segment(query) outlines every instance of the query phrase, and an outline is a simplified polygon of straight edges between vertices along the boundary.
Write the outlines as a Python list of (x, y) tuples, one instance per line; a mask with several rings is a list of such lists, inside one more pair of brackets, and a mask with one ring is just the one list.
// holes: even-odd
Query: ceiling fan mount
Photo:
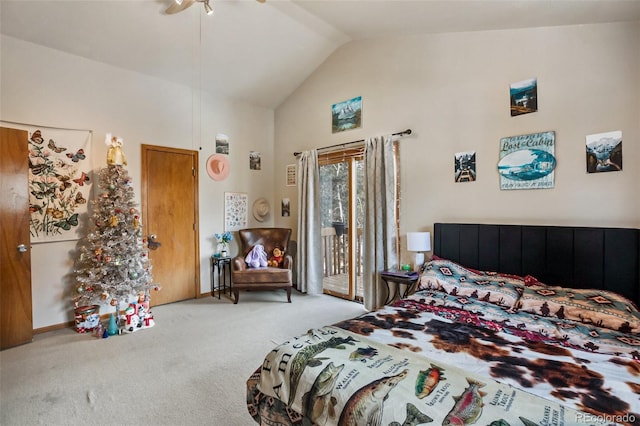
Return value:
[[(214, 11), (213, 7), (211, 5), (211, 0), (174, 0), (173, 2), (165, 11), (166, 14), (175, 14), (181, 12), (185, 10), (191, 6), (196, 3), (202, 3), (206, 14), (209, 15), (213, 15)], [(256, 0), (260, 3), (263, 3), (267, 0)]]

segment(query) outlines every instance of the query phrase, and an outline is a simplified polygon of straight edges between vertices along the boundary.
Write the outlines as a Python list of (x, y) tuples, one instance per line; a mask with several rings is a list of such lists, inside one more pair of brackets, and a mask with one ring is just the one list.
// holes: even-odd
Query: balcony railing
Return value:
[[(334, 227), (321, 228), (323, 261), (323, 285), (326, 290), (336, 291), (344, 294), (348, 294), (349, 278), (349, 270), (351, 259), (349, 248), (350, 234), (349, 229), (345, 229), (343, 233), (339, 236)], [(356, 240), (354, 245), (355, 255), (356, 294), (361, 294), (362, 256), (362, 228), (356, 229)]]
[[(334, 227), (321, 228), (323, 260), (323, 271), (325, 277), (349, 272), (350, 255), (349, 254), (349, 242), (350, 236), (347, 228), (342, 235), (338, 235)], [(362, 228), (358, 228), (356, 234), (355, 254), (356, 262), (356, 274), (360, 276), (362, 268), (361, 256), (362, 250)]]

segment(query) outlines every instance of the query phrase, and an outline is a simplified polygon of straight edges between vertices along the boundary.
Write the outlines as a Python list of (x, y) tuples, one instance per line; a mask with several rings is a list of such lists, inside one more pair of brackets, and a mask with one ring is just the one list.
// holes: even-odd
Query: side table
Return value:
[[(387, 287), (387, 297), (385, 301), (385, 305), (391, 303), (396, 297), (401, 298), (405, 298), (411, 291), (419, 279), (419, 273), (415, 272), (393, 271), (384, 271), (380, 273), (380, 277), (385, 283)], [(392, 293), (390, 284), (392, 282), (396, 284), (394, 290)], [(403, 292), (400, 291), (401, 284), (406, 286)]]
[[(220, 300), (221, 290), (222, 288), (222, 293), (226, 293), (227, 283), (227, 274), (229, 277), (229, 294), (231, 294), (232, 283), (231, 280), (231, 257), (223, 257), (212, 255), (211, 258), (211, 288), (212, 296), (215, 296), (215, 290), (218, 290), (218, 297)], [(215, 286), (215, 277), (216, 271), (217, 269), (218, 283), (218, 287)]]

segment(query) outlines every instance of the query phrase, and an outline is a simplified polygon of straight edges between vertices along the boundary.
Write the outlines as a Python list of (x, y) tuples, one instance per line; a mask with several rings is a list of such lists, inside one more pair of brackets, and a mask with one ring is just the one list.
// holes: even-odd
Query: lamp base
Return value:
[(420, 252), (416, 252), (415, 256), (414, 271), (419, 272), (423, 265), (425, 260), (424, 253)]

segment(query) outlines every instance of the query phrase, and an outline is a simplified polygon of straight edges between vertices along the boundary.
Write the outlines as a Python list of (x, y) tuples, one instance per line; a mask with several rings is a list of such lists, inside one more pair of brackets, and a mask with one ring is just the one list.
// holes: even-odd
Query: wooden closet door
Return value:
[(147, 145), (142, 145), (142, 213), (143, 225), (146, 235), (156, 235), (161, 245), (158, 249), (149, 252), (152, 268), (153, 281), (162, 287), (161, 291), (151, 293), (151, 305), (154, 306), (199, 297), (199, 262), (198, 217), (198, 182), (197, 175), (198, 155), (197, 151)]
[(33, 335), (30, 244), (29, 218), (28, 175), (28, 131), (0, 127), (0, 134), (0, 217), (0, 348), (4, 349), (32, 341)]

